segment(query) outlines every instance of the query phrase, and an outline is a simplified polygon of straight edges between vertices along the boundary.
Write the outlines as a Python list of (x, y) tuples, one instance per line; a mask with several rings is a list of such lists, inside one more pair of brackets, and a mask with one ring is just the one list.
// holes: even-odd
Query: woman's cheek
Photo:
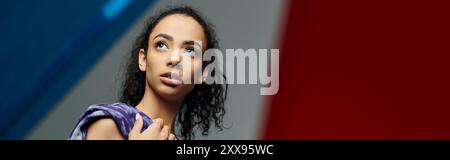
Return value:
[(198, 83), (200, 79), (200, 75), (201, 77), (203, 72), (202, 67), (202, 60), (197, 58), (196, 57), (196, 61), (195, 59), (194, 62), (191, 68), (192, 68), (191, 72), (192, 82), (194, 83)]

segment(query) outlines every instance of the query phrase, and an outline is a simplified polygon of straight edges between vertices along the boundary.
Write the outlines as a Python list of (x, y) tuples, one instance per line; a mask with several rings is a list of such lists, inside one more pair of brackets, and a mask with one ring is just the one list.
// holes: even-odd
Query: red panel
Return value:
[(287, 25), (280, 48), (281, 59), (280, 66), (280, 90), (269, 105), (263, 138), (270, 139), (450, 139), (450, 1), (425, 0), (421, 1), (415, 0), (341, 0), (337, 1), (315, 0), (295, 0), (291, 2), (287, 20)]

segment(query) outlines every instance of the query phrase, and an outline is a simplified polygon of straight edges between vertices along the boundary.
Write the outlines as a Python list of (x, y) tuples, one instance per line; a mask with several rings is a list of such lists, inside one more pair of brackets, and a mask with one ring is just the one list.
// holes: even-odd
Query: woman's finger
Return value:
[(156, 118), (153, 122), (153, 123), (149, 125), (149, 127), (142, 133), (145, 134), (150, 134), (158, 136), (161, 131), (161, 130), (163, 126), (163, 120), (160, 118)]
[(141, 116), (139, 115), (141, 114), (136, 114), (135, 119), (136, 117), (135, 123), (128, 136), (128, 139), (134, 139), (138, 136), (137, 135), (141, 133), (141, 130), (143, 126), (143, 121)]
[(129, 132), (132, 133), (142, 133), (140, 132), (143, 126), (143, 122), (142, 118), (139, 113), (137, 115), (136, 113), (135, 119), (136, 117), (135, 123), (131, 131)]
[(170, 130), (168, 126), (166, 125), (164, 125), (159, 135), (159, 139), (162, 140), (167, 140), (169, 135), (169, 130)]
[(176, 139), (174, 134), (170, 134), (168, 139), (171, 140), (175, 140)]

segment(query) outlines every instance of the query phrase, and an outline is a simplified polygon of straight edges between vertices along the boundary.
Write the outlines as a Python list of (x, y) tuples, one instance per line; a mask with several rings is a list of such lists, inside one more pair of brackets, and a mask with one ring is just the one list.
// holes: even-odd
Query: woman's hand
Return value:
[(130, 131), (128, 139), (131, 140), (175, 140), (175, 135), (170, 133), (170, 129), (167, 125), (163, 125), (163, 120), (159, 118), (155, 119), (151, 125), (141, 133), (142, 132), (140, 132), (143, 126), (143, 120), (140, 114), (136, 114), (136, 120), (134, 125), (131, 131)]

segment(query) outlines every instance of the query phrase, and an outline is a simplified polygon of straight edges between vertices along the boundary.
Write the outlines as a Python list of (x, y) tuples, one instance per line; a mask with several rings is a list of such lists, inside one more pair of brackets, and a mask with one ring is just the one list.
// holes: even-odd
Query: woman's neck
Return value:
[(164, 120), (164, 125), (168, 125), (172, 133), (175, 129), (173, 128), (175, 120), (181, 106), (182, 102), (182, 100), (178, 101), (172, 101), (166, 100), (161, 97), (152, 89), (146, 83), (146, 87), (144, 95), (141, 101), (136, 107), (139, 110), (143, 112), (152, 119), (160, 118)]

